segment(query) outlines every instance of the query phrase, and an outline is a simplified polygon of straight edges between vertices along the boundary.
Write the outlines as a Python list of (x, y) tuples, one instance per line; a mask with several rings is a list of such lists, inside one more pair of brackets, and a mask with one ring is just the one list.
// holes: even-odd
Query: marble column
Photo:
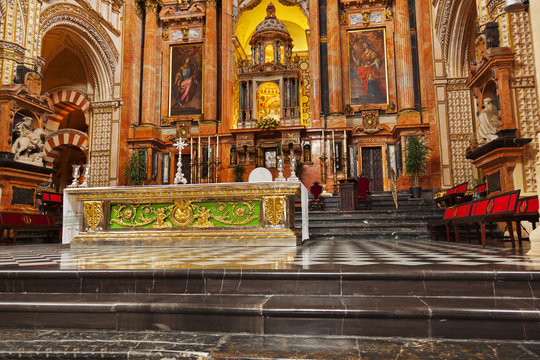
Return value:
[(158, 4), (156, 0), (146, 0), (145, 5), (146, 14), (145, 19), (144, 49), (143, 62), (143, 82), (142, 111), (141, 123), (151, 124), (159, 126), (159, 117), (156, 111), (156, 88), (157, 90), (156, 72), (158, 57), (156, 32), (157, 30), (157, 10)]
[(216, 7), (216, 0), (206, 0), (206, 29), (205, 36), (204, 59), (204, 79), (203, 86), (204, 92), (203, 113), (206, 120), (217, 120), (217, 30)]
[(221, 91), (222, 107), (220, 132), (227, 132), (231, 125), (234, 110), (233, 103), (233, 96), (234, 92), (233, 83), (234, 61), (233, 30), (233, 0), (223, 0), (222, 5), (222, 38), (221, 40), (222, 46), (221, 50), (222, 54), (222, 86)]
[(321, 99), (321, 88), (320, 65), (320, 54), (319, 21), (319, 0), (308, 0), (308, 5), (310, 10), (309, 17), (309, 55), (310, 87), (311, 117), (312, 127), (320, 127)]
[(340, 32), (339, 11), (338, 0), (329, 0), (327, 3), (327, 30), (328, 52), (328, 71), (329, 93), (329, 109), (331, 114), (340, 114), (343, 112), (342, 101), (342, 83), (341, 60)]
[(414, 96), (413, 72), (409, 17), (408, 0), (397, 0), (395, 7), (395, 13), (396, 61), (397, 88), (398, 94), (398, 106), (400, 111), (405, 110), (411, 110), (415, 109)]

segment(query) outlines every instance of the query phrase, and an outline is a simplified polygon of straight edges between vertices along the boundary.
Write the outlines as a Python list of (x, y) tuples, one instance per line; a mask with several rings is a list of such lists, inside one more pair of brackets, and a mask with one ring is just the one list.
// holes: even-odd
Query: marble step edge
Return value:
[(540, 321), (540, 310), (533, 305), (535, 299), (492, 299), (401, 297), (289, 296), (272, 295), (266, 296), (228, 296), (224, 295), (204, 296), (179, 295), (139, 297), (147, 301), (137, 301), (132, 294), (107, 296), (100, 295), (94, 300), (84, 300), (78, 293), (70, 297), (64, 296), (64, 301), (56, 301), (11, 299), (7, 296), (0, 296), (0, 313), (4, 316), (10, 313), (23, 317), (37, 313), (59, 313), (70, 314), (76, 318), (78, 314), (109, 313), (171, 314), (239, 316), (352, 319), (357, 318), (389, 318), (396, 319), (403, 318), (434, 319), (503, 320)]
[[(113, 281), (123, 279), (129, 280), (146, 279), (212, 279), (219, 280), (226, 279), (297, 280), (388, 280), (462, 280), (466, 281), (477, 280), (482, 281), (486, 280), (501, 281), (540, 281), (540, 270), (511, 270), (491, 269), (485, 267), (481, 269), (417, 269), (405, 268), (398, 271), (386, 269), (346, 270), (347, 269), (327, 270), (295, 269), (291, 270), (239, 269), (139, 269), (119, 270), (115, 269), (93, 270), (16, 270), (12, 269), (6, 270), (0, 269), (0, 280), (25, 279), (51, 280), (60, 279), (73, 279), (77, 280), (92, 279), (109, 279)], [(482, 249), (480, 245), (475, 247)]]

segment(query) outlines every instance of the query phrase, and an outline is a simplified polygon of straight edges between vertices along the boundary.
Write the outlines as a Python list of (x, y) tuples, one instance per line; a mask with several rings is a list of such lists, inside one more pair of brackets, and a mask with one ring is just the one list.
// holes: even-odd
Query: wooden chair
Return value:
[(323, 191), (323, 187), (319, 184), (320, 183), (316, 181), (311, 185), (310, 190), (311, 195), (312, 193), (313, 199), (309, 201), (308, 206), (310, 210), (315, 210), (313, 209), (317, 208), (320, 210), (324, 210), (325, 209), (325, 205), (324, 200), (321, 199), (320, 196)]
[(369, 190), (370, 186), (370, 179), (364, 176), (362, 176), (357, 179), (358, 185), (358, 204), (363, 203), (367, 204), (367, 210), (371, 209), (371, 194)]

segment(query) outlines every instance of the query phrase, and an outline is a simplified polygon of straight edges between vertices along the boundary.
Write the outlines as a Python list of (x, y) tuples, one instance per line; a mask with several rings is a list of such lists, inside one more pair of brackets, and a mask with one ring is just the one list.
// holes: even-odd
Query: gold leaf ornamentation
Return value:
[(183, 227), (188, 226), (195, 220), (193, 212), (193, 207), (191, 201), (183, 200), (175, 201), (175, 204), (172, 210), (172, 215), (170, 218), (173, 223), (177, 226)]
[(264, 197), (264, 208), (266, 217), (270, 223), (275, 226), (279, 224), (283, 217), (285, 206), (285, 201), (283, 197), (274, 196), (270, 197)]
[(103, 203), (100, 201), (85, 201), (84, 204), (84, 215), (88, 226), (90, 231), (96, 231), (101, 223), (103, 216)]

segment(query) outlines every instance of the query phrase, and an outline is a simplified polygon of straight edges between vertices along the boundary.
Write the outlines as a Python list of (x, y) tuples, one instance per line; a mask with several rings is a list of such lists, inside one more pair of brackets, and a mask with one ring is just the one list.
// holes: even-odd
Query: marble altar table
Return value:
[[(63, 235), (62, 242), (73, 247), (111, 245), (166, 246), (297, 246), (309, 237), (307, 205), (308, 201), (307, 190), (300, 182), (259, 182), (257, 183), (227, 183), (207, 184), (78, 188), (69, 188), (64, 191)], [(294, 203), (300, 197), (302, 205), (302, 232), (295, 229)]]

